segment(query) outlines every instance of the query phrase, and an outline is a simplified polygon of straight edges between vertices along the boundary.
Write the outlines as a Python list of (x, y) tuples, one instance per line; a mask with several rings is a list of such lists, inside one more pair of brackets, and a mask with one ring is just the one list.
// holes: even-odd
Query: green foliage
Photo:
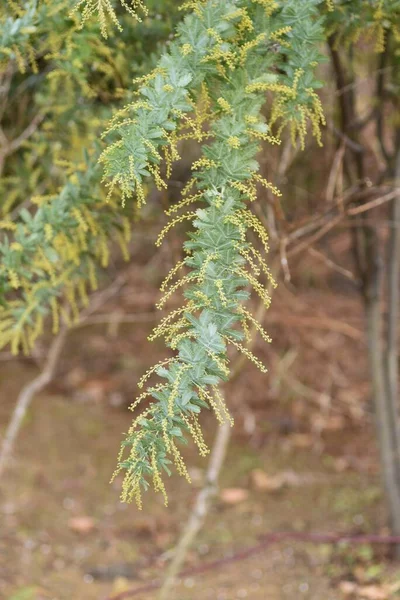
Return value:
[(329, 0), (328, 5), (328, 11), (326, 27), (327, 35), (335, 34), (336, 44), (344, 43), (348, 46), (353, 43), (357, 42), (360, 37), (373, 38), (375, 42), (375, 49), (378, 53), (385, 49), (385, 38), (390, 30), (397, 42), (400, 42), (400, 0), (351, 0)]
[[(167, 212), (172, 218), (158, 238), (157, 245), (176, 224), (184, 222), (190, 225), (183, 258), (165, 278), (158, 307), (162, 308), (176, 291), (183, 295), (182, 305), (162, 320), (149, 339), (163, 338), (174, 355), (146, 372), (138, 386), (144, 389), (131, 408), (149, 398), (148, 406), (135, 418), (123, 444), (117, 470), (125, 473), (122, 498), (142, 504), (142, 492), (151, 484), (166, 497), (163, 475), (174, 465), (180, 474), (190, 479), (179, 447), (192, 437), (202, 456), (208, 452), (198, 419), (202, 408), (213, 408), (218, 421), (232, 420), (219, 388), (230, 376), (230, 348), (241, 352), (263, 371), (267, 369), (247, 347), (252, 329), (269, 342), (268, 335), (245, 305), (253, 291), (268, 308), (268, 287), (275, 285), (264, 256), (268, 249), (268, 235), (250, 208), (261, 185), (279, 195), (279, 191), (260, 175), (257, 157), (261, 143), (279, 144), (287, 128), (294, 143), (304, 148), (309, 131), (321, 144), (322, 108), (316, 90), (321, 86), (315, 72), (324, 59), (320, 49), (329, 36), (350, 44), (365, 30), (381, 53), (390, 30), (395, 44), (399, 42), (398, 18), (400, 0), (226, 0), (192, 0), (183, 6), (187, 14), (181, 18), (176, 2), (141, 1), (83, 0), (73, 3), (68, 0), (28, 0), (22, 5), (10, 0), (0, 8), (0, 59), (2, 63), (0, 102), (0, 166), (3, 170), (0, 189), (3, 196), (0, 247), (0, 345), (29, 352), (51, 312), (55, 332), (60, 318), (78, 317), (80, 306), (86, 301), (88, 284), (96, 286), (96, 265), (107, 265), (110, 241), (118, 237), (125, 254), (133, 208), (143, 205), (149, 178), (160, 189), (165, 188), (174, 162), (178, 160), (182, 140), (194, 140), (201, 145), (201, 157), (192, 164), (192, 176), (179, 202)], [(177, 33), (156, 62), (154, 49), (163, 43), (178, 20)], [(97, 142), (103, 123), (111, 118), (101, 149)], [(132, 77), (139, 77), (135, 91), (129, 87)], [(262, 251), (252, 241), (258, 236)]]
[(0, 245), (1, 266), (0, 279), (0, 296), (4, 305), (0, 307), (1, 323), (0, 343), (4, 345), (10, 342), (12, 350), (16, 352), (21, 344), (26, 353), (43, 330), (43, 322), (50, 305), (53, 315), (53, 331), (57, 332), (61, 311), (68, 321), (68, 313), (56, 301), (63, 290), (76, 319), (79, 314), (76, 295), (78, 293), (82, 303), (87, 304), (87, 281), (95, 289), (97, 285), (96, 278), (96, 261), (106, 267), (109, 258), (108, 240), (114, 229), (120, 232), (120, 242), (125, 251), (130, 237), (130, 225), (122, 217), (118, 206), (100, 202), (100, 193), (97, 161), (86, 157), (79, 170), (69, 178), (59, 194), (36, 198), (35, 203), (40, 205), (33, 216), (27, 209), (20, 210), (18, 222), (4, 220), (0, 225), (3, 229), (13, 231), (13, 242), (5, 235)]
[(101, 170), (97, 165), (99, 139), (102, 125), (111, 115), (111, 109), (122, 100), (129, 101), (130, 93), (125, 91), (132, 77), (153, 66), (156, 45), (168, 36), (175, 14), (168, 2), (158, 11), (161, 19), (150, 16), (138, 27), (134, 24), (120, 36), (106, 43), (100, 38), (98, 22), (89, 22), (81, 32), (78, 20), (69, 17), (70, 2), (39, 2), (26, 2), (24, 11), (12, 3), (1, 11), (2, 54), (9, 58), (0, 76), (2, 80), (0, 158), (0, 191), (2, 196), (0, 223), (0, 346), (10, 344), (13, 352), (29, 350), (42, 331), (47, 315), (52, 314), (54, 332), (62, 315), (67, 318), (69, 304), (76, 319), (83, 302), (87, 302), (87, 288), (96, 286), (96, 265), (106, 266), (111, 239), (119, 241), (126, 259), (133, 205), (122, 211), (117, 197), (107, 202), (101, 181)]
[[(250, 230), (257, 232), (267, 252), (267, 233), (246, 205), (255, 198), (257, 183), (277, 190), (258, 174), (257, 154), (260, 140), (278, 143), (282, 128), (288, 123), (294, 140), (299, 137), (303, 144), (308, 120), (317, 138), (323, 117), (316, 91), (318, 84), (313, 70), (321, 59), (317, 42), (323, 38), (316, 2), (287, 2), (281, 7), (269, 2), (236, 1), (222, 3), (211, 1), (202, 4), (198, 3), (178, 28), (178, 36), (138, 92), (138, 100), (118, 114), (107, 133), (112, 142), (101, 156), (111, 192), (117, 184), (126, 198), (136, 191), (139, 202), (144, 201), (143, 179), (153, 174), (157, 186), (163, 186), (160, 165), (164, 157), (168, 172), (171, 161), (179, 157), (177, 143), (183, 136), (203, 141), (205, 134), (200, 125), (206, 117), (209, 124), (206, 143), (202, 147), (202, 157), (193, 164), (193, 177), (180, 204), (172, 208), (173, 213), (194, 202), (201, 205), (196, 211), (178, 214), (159, 236), (158, 244), (170, 228), (183, 220), (191, 220), (194, 229), (185, 245), (186, 257), (168, 275), (162, 287), (164, 294), (157, 306), (162, 307), (172, 294), (185, 286), (183, 306), (166, 317), (151, 337), (164, 336), (167, 346), (176, 351), (175, 356), (152, 368), (139, 382), (140, 388), (154, 371), (163, 381), (147, 388), (132, 407), (148, 396), (154, 400), (134, 421), (123, 446), (131, 448), (126, 457), (122, 451), (118, 470), (126, 470), (122, 496), (124, 500), (134, 499), (141, 506), (141, 489), (148, 487), (149, 481), (166, 496), (162, 475), (173, 462), (180, 474), (189, 477), (178, 447), (190, 434), (203, 456), (208, 452), (197, 417), (202, 407), (213, 407), (219, 422), (230, 418), (218, 386), (229, 377), (228, 345), (242, 352), (264, 372), (265, 368), (244, 343), (253, 324), (267, 341), (269, 337), (242, 303), (249, 297), (248, 285), (252, 287), (267, 307), (270, 301), (265, 282), (273, 281), (263, 257), (247, 236)], [(266, 90), (273, 94), (269, 126), (262, 114)], [(181, 268), (187, 272), (174, 282)], [(272, 125), (276, 125), (278, 137), (271, 132)], [(278, 42), (280, 50), (272, 52)]]
[[(73, 12), (75, 12), (82, 9), (82, 28), (87, 20), (94, 15), (98, 15), (102, 35), (106, 38), (108, 37), (107, 22), (107, 18), (116, 26), (119, 31), (123, 31), (123, 27), (118, 19), (117, 13), (111, 0), (79, 0), (76, 5)], [(141, 0), (119, 0), (120, 4), (131, 16), (140, 21), (140, 17), (138, 11), (147, 14), (146, 8)]]

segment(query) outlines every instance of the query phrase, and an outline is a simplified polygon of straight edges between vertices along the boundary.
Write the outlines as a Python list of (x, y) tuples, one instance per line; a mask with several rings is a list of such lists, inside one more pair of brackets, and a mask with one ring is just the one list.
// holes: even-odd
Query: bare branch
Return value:
[(53, 378), (56, 370), (61, 353), (63, 349), (67, 333), (67, 327), (63, 326), (59, 333), (52, 342), (44, 367), (41, 373), (31, 381), (21, 390), (10, 421), (3, 438), (0, 451), (0, 478), (8, 464), (13, 450), (14, 444), (27, 411), (35, 395), (47, 386)]

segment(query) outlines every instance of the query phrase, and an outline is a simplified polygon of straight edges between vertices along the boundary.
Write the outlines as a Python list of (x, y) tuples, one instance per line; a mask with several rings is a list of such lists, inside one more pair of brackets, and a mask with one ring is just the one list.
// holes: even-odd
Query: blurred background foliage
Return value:
[[(72, 237), (61, 242), (61, 254), (46, 259), (76, 264), (68, 243), (85, 243), (78, 216), (69, 211), (85, 199), (87, 208), (104, 214), (104, 231), (96, 230), (87, 254), (90, 260), (67, 274), (77, 282), (74, 294), (69, 293), (69, 306), (79, 313), (88, 290), (79, 290), (79, 282), (88, 278), (93, 265), (108, 265), (101, 286), (120, 281), (116, 294), (80, 329), (72, 330), (56, 381), (26, 418), (15, 463), (0, 490), (4, 534), (0, 543), (6, 557), (0, 592), (5, 597), (95, 597), (128, 588), (135, 579), (157, 575), (192, 500), (192, 492), (172, 480), (170, 518), (153, 498), (148, 502), (149, 519), (134, 517), (118, 507), (118, 488), (107, 488), (133, 388), (143, 370), (164, 355), (161, 348), (143, 343), (157, 317), (154, 308), (163, 274), (180, 259), (185, 227), (155, 254), (153, 244), (161, 227), (160, 206), (167, 208), (178, 199), (198, 150), (188, 143), (165, 193), (148, 188), (149, 201), (139, 226), (131, 203), (122, 209), (119, 198), (107, 205), (96, 162), (100, 135), (114, 110), (133, 100), (132, 78), (148, 74), (182, 15), (179, 2), (147, 0), (148, 13), (138, 22), (118, 3), (114, 4), (123, 32), (109, 24), (107, 40), (101, 34), (101, 24), (94, 14), (81, 28), (81, 12), (72, 13), (73, 1), (7, 2), (0, 5), (0, 185), (1, 237), (0, 296), (18, 300), (23, 292), (10, 273), (22, 258), (27, 272), (50, 231), (68, 224)], [(212, 560), (257, 539), (260, 529), (335, 530), (387, 534), (387, 501), (382, 494), (385, 464), (375, 446), (377, 405), (374, 378), (380, 378), (366, 358), (377, 353), (385, 369), (387, 353), (380, 348), (390, 329), (387, 291), (391, 233), (396, 230), (396, 164), (400, 146), (399, 121), (399, 0), (341, 0), (320, 3), (327, 29), (326, 64), (319, 69), (326, 86), (320, 91), (327, 119), (323, 151), (312, 140), (303, 154), (285, 139), (282, 146), (260, 152), (261, 174), (281, 187), (281, 199), (262, 189), (253, 208), (270, 230), (271, 260), (280, 284), (265, 324), (275, 343), (268, 348), (256, 347), (271, 372), (265, 377), (247, 371), (227, 389), (236, 421), (234, 443), (210, 524), (188, 558), (191, 566), (209, 556)], [(346, 598), (384, 600), (398, 596), (400, 576), (390, 549), (368, 546), (313, 549), (289, 543), (263, 559), (205, 579), (183, 581), (176, 598), (255, 598)], [(1, 354), (1, 422), (5, 430), (22, 382), (27, 382), (43, 367), (52, 332), (42, 313), (45, 336), (37, 345), (33, 359), (12, 362), (7, 349)], [(37, 288), (38, 300), (52, 311), (50, 294), (63, 288), (42, 256), (35, 276), (49, 285)], [(201, 489), (204, 466), (188, 451), (194, 490)], [(121, 244), (132, 256), (128, 269), (121, 264), (121, 252), (107, 242), (121, 236)], [(370, 292), (376, 284), (383, 326), (376, 324)], [(12, 306), (13, 318), (23, 316), (24, 300)], [(13, 226), (26, 223), (33, 238)], [(17, 336), (14, 351), (29, 345)], [(11, 247), (19, 237), (27, 252)], [(3, 345), (11, 340), (3, 328)], [(60, 316), (53, 310), (54, 330)], [(47, 212), (46, 198), (56, 210)], [(3, 306), (3, 324), (10, 306)], [(205, 416), (206, 431), (213, 426)]]

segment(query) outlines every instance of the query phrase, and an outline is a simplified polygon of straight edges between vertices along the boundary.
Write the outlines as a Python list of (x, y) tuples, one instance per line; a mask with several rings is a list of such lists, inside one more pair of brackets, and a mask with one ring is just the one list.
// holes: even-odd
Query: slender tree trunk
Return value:
[(387, 387), (385, 383), (385, 365), (383, 361), (384, 353), (382, 339), (380, 294), (382, 275), (382, 267), (378, 257), (370, 277), (369, 287), (365, 299), (367, 333), (368, 355), (370, 368), (372, 389), (372, 399), (375, 423), (379, 447), (383, 481), (387, 502), (391, 530), (394, 535), (400, 534), (400, 459), (398, 447), (398, 427), (397, 398), (393, 404), (391, 395), (387, 393)]
[[(382, 304), (384, 272), (380, 251), (380, 242), (376, 227), (370, 224), (370, 219), (364, 216), (353, 229), (353, 250), (361, 284), (361, 291), (365, 309), (368, 356), (370, 369), (372, 400), (380, 457), (382, 476), (391, 530), (394, 535), (400, 535), (400, 424), (398, 406), (398, 341), (400, 241), (400, 188), (399, 193), (392, 201), (388, 250), (387, 274), (388, 306), (386, 324), (384, 329)], [(339, 98), (339, 106), (342, 134), (352, 142), (345, 149), (346, 174), (349, 184), (362, 189), (366, 182), (365, 150), (362, 145), (356, 110), (356, 85), (335, 45), (335, 40), (331, 38), (329, 45)], [(387, 149), (384, 134), (385, 66), (390, 54), (388, 39), (386, 49), (381, 58), (376, 90), (378, 104), (375, 110), (376, 130), (383, 157), (387, 165), (386, 172), (393, 173), (393, 157)], [(400, 186), (400, 144), (398, 144), (395, 172), (395, 185)], [(400, 544), (396, 549), (396, 553), (400, 558)], [(397, 134), (396, 142), (400, 141)]]
[[(399, 408), (398, 365), (399, 353), (398, 342), (399, 292), (400, 266), (400, 147), (396, 154), (396, 161), (394, 182), (399, 194), (392, 200), (390, 215), (390, 233), (388, 242), (387, 265), (388, 303), (386, 325), (386, 341), (385, 356), (383, 368), (384, 376), (382, 395), (385, 400), (386, 423), (378, 423), (378, 428), (383, 430), (381, 434), (381, 443), (382, 448), (381, 453), (385, 471), (384, 475), (389, 507), (392, 531), (396, 535), (400, 534), (400, 429)], [(383, 449), (390, 444), (390, 448), (385, 449), (388, 454), (384, 464)], [(400, 556), (400, 546), (397, 546), (397, 556)]]

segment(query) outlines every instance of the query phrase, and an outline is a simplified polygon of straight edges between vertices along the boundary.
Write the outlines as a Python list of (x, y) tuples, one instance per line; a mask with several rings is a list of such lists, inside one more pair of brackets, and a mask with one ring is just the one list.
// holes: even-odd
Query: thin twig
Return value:
[[(22, 425), (23, 420), (30, 405), (35, 395), (46, 387), (53, 379), (69, 330), (67, 325), (63, 324), (58, 334), (54, 339), (51, 345), (40, 374), (27, 384), (21, 391), (19, 395), (10, 421), (3, 438), (0, 450), (0, 478), (9, 462), (15, 442)], [(126, 273), (119, 276), (110, 286), (94, 295), (89, 306), (81, 312), (81, 322), (84, 323), (94, 311), (101, 307), (105, 302), (119, 291), (126, 281), (127, 275)]]
[(126, 314), (121, 313), (116, 316), (115, 313), (107, 314), (100, 314), (86, 317), (72, 326), (73, 329), (77, 329), (96, 324), (101, 324), (108, 325), (114, 322), (118, 324), (123, 323), (138, 323), (151, 322), (157, 320), (165, 314), (170, 314), (166, 311), (157, 313), (153, 312)]
[(398, 188), (390, 192), (371, 201), (356, 207), (347, 210), (347, 215), (353, 216), (370, 210), (392, 200), (398, 196)]
[(193, 541), (202, 527), (206, 518), (212, 498), (216, 494), (219, 475), (226, 453), (231, 433), (231, 422), (225, 421), (218, 429), (212, 449), (206, 476), (205, 484), (199, 493), (192, 511), (177, 545), (172, 559), (168, 567), (166, 575), (159, 596), (160, 600), (167, 600), (174, 585), (178, 574), (185, 559), (188, 551)]
[(346, 147), (344, 143), (339, 145), (339, 146), (335, 154), (331, 169), (329, 175), (326, 188), (326, 201), (328, 205), (331, 205), (335, 195), (335, 191), (338, 186), (338, 182), (343, 178), (341, 177), (342, 173), (343, 161)]
[(44, 115), (40, 113), (35, 115), (30, 123), (17, 138), (14, 139), (5, 146), (2, 150), (2, 154), (8, 155), (14, 152), (35, 132), (40, 124), (44, 120)]
[(271, 323), (275, 322), (279, 324), (285, 323), (295, 327), (304, 327), (308, 329), (324, 329), (344, 335), (356, 341), (364, 341), (364, 332), (343, 321), (342, 321), (328, 317), (312, 317), (297, 315), (290, 313), (286, 314), (281, 312), (278, 314), (269, 314), (269, 322)]
[(311, 247), (308, 249), (308, 253), (322, 261), (330, 268), (335, 271), (340, 273), (349, 279), (353, 281), (357, 281), (355, 275), (349, 270), (342, 267), (330, 259), (322, 253), (318, 251)]
[(0, 451), (0, 477), (9, 463), (15, 441), (19, 432), (24, 418), (34, 396), (43, 389), (51, 382), (58, 364), (59, 359), (65, 343), (68, 328), (64, 325), (51, 344), (42, 372), (22, 389), (17, 400), (12, 416), (3, 438)]

